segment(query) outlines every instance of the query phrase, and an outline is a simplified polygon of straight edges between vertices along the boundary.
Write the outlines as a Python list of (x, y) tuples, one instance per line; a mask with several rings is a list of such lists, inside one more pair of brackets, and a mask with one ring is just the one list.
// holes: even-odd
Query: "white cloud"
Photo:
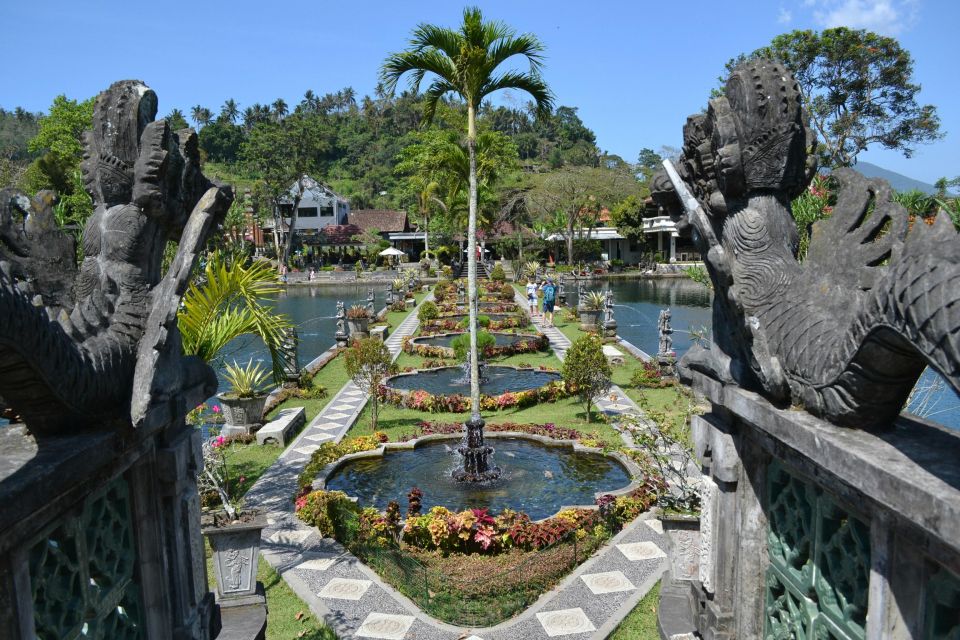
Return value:
[(822, 27), (829, 28), (843, 26), (856, 29), (864, 29), (885, 35), (897, 35), (912, 25), (916, 18), (917, 0), (819, 0), (804, 0), (804, 6), (815, 6), (814, 18)]
[(778, 23), (783, 24), (789, 24), (792, 20), (792, 12), (785, 8), (781, 6), (779, 10), (777, 19)]

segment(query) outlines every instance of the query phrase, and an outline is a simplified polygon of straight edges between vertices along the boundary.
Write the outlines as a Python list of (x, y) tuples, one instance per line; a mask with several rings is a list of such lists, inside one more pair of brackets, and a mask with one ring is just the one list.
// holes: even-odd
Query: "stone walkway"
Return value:
[[(324, 441), (341, 439), (366, 404), (367, 396), (351, 382), (346, 384), (247, 493), (246, 506), (259, 508), (267, 514), (268, 526), (263, 535), (262, 555), (318, 617), (323, 619), (343, 638), (371, 638), (387, 640), (536, 640), (557, 637), (578, 640), (605, 638), (666, 571), (665, 541), (658, 521), (646, 515), (630, 524), (592, 557), (520, 615), (493, 628), (467, 629), (442, 623), (421, 612), (409, 599), (397, 592), (343, 547), (296, 519), (291, 498), (296, 493), (297, 477), (313, 452)], [(416, 309), (390, 336), (386, 342), (395, 359), (399, 353), (403, 338), (417, 330)], [(640, 412), (634, 403), (616, 388), (617, 401), (604, 400), (600, 408), (612, 414)], [(546, 329), (553, 348), (561, 357), (570, 343), (559, 331)]]

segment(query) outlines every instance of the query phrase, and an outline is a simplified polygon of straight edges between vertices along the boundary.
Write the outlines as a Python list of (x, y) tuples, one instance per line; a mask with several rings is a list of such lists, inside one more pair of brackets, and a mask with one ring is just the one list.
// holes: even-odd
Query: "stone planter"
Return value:
[(350, 338), (365, 338), (369, 337), (369, 318), (348, 319), (347, 320)]
[(257, 426), (261, 424), (267, 395), (256, 396), (252, 398), (241, 398), (227, 394), (218, 394), (217, 397), (223, 409), (225, 424), (221, 431), (221, 435), (228, 436), (243, 433), (249, 434), (253, 432)]
[(700, 520), (698, 516), (661, 514), (659, 518), (669, 543), (670, 572), (673, 579), (687, 581), (699, 579), (700, 550)]
[(600, 323), (603, 312), (602, 310), (590, 310), (581, 308), (579, 311), (580, 327), (582, 331), (598, 331), (600, 327)]
[(217, 599), (221, 606), (236, 606), (255, 603), (263, 600), (262, 595), (257, 594), (257, 582), (256, 578), (262, 529), (267, 525), (266, 518), (256, 512), (233, 523), (221, 524), (213, 518), (206, 518), (202, 532), (208, 539), (213, 553), (213, 561), (216, 583)]

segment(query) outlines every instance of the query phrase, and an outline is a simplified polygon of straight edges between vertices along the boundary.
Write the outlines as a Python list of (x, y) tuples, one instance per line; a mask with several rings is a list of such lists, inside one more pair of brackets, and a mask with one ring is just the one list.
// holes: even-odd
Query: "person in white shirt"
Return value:
[(535, 317), (538, 315), (537, 308), (537, 285), (532, 279), (528, 279), (526, 286), (526, 293), (531, 317)]

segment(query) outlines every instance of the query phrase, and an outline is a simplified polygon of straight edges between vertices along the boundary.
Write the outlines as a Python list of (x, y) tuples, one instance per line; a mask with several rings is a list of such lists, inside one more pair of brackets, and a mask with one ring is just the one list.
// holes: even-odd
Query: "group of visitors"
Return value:
[(548, 279), (537, 282), (532, 278), (528, 279), (526, 286), (526, 293), (530, 312), (532, 317), (539, 317), (537, 307), (538, 292), (542, 293), (543, 297), (541, 307), (544, 322), (544, 326), (553, 326), (553, 317), (556, 300), (557, 288), (552, 277), (546, 278)]

